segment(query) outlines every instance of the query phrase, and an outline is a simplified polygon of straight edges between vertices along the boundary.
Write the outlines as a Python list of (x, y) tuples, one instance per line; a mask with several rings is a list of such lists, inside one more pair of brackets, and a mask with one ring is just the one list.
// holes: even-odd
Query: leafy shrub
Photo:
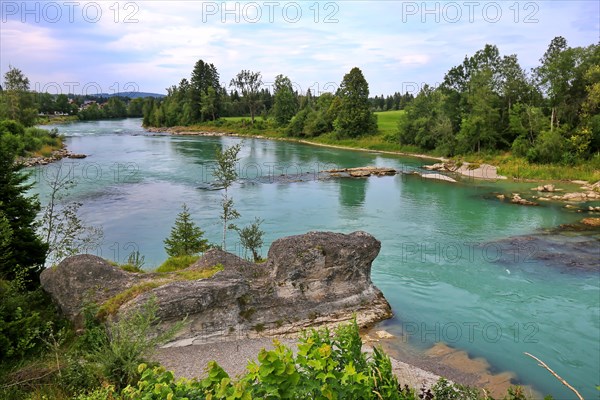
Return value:
[(560, 161), (565, 148), (566, 142), (561, 134), (559, 129), (542, 132), (539, 136), (534, 147), (529, 149), (526, 156), (529, 162), (546, 163), (556, 163)]
[(13, 120), (2, 120), (0, 123), (0, 134), (3, 138), (12, 142), (17, 155), (21, 156), (25, 156), (31, 153), (39, 152), (43, 149), (49, 149), (54, 150), (59, 149), (62, 145), (62, 139), (55, 130), (50, 131), (33, 127), (26, 128), (18, 122)]
[(98, 369), (106, 379), (118, 389), (137, 382), (140, 377), (139, 364), (146, 362), (152, 351), (159, 345), (169, 340), (181, 328), (182, 323), (176, 324), (170, 329), (160, 333), (155, 329), (158, 321), (156, 314), (158, 307), (154, 298), (137, 310), (115, 322), (107, 322), (102, 331), (96, 331), (99, 335), (96, 339), (96, 344), (92, 343), (87, 354), (87, 361), (96, 365)]
[(512, 145), (511, 149), (513, 154), (518, 157), (524, 157), (526, 156), (528, 151), (531, 147), (531, 144), (528, 138), (523, 136), (518, 136), (515, 140)]
[(389, 357), (382, 351), (377, 349), (371, 357), (361, 351), (362, 342), (359, 335), (357, 325), (354, 323), (337, 329), (333, 337), (327, 329), (307, 332), (300, 340), (296, 358), (290, 349), (275, 340), (275, 349), (268, 351), (263, 349), (258, 356), (258, 363), (249, 362), (247, 374), (234, 382), (216, 362), (209, 362), (207, 369), (207, 377), (201, 381), (184, 379), (176, 381), (172, 373), (160, 367), (150, 369), (145, 365), (140, 365), (139, 371), (142, 375), (136, 386), (130, 386), (123, 390), (122, 394), (125, 399), (181, 399), (185, 398), (204, 399), (251, 399), (255, 398), (272, 399), (396, 399), (401, 400), (416, 399), (414, 390), (400, 390), (397, 380), (393, 373)]
[(20, 123), (14, 120), (4, 120), (0, 121), (0, 134), (7, 132), (12, 134), (15, 135), (24, 135), (25, 131), (25, 130), (24, 126)]
[(61, 328), (66, 322), (58, 316), (58, 312), (48, 295), (39, 288), (32, 291), (27, 291), (21, 279), (18, 278), (12, 281), (0, 281), (0, 357), (1, 363), (5, 363), (15, 361), (31, 355), (40, 353), (44, 348), (44, 341), (53, 330)]
[(431, 389), (435, 399), (452, 400), (476, 400), (480, 399), (480, 394), (478, 389), (473, 388), (450, 382), (444, 378), (441, 378)]

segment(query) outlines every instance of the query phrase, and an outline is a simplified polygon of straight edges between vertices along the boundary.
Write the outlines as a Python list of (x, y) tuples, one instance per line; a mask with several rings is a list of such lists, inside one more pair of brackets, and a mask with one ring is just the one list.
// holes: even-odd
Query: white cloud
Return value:
[[(250, 3), (182, 1), (139, 1), (125, 10), (125, 2), (118, 2), (119, 14), (115, 14), (114, 2), (103, 2), (102, 18), (96, 23), (34, 25), (11, 21), (1, 24), (1, 65), (4, 70), (9, 62), (19, 66), (34, 79), (97, 80), (107, 87), (115, 82), (138, 82), (141, 90), (161, 91), (190, 74), (195, 62), (199, 59), (214, 63), (220, 72), (222, 82), (227, 83), (241, 69), (260, 70), (265, 82), (272, 81), (277, 74), (284, 74), (305, 89), (316, 84), (322, 87), (328, 82), (338, 82), (354, 66), (362, 67), (374, 93), (391, 93), (401, 89), (406, 82), (439, 82), (447, 70), (488, 43), (497, 45), (503, 55), (516, 53), (524, 67), (534, 67), (553, 36), (564, 35), (574, 47), (597, 42), (598, 22), (589, 16), (598, 13), (598, 3), (569, 1), (535, 2), (537, 23), (525, 23), (526, 10), (521, 9), (516, 23), (512, 3), (501, 3), (502, 17), (496, 24), (489, 21), (491, 14), (484, 15), (477, 9), (471, 22), (465, 10), (460, 20), (451, 24), (443, 14), (437, 23), (433, 15), (406, 15), (407, 2), (393, 1), (363, 2), (359, 1), (331, 3), (333, 8), (325, 9), (326, 3), (301, 2), (302, 17), (294, 24), (282, 13), (285, 1), (269, 11), (265, 2), (254, 2), (261, 7), (262, 15), (259, 24), (248, 23), (256, 14), (241, 15), (239, 24), (234, 22), (235, 15), (223, 13), (224, 9), (241, 11)], [(339, 22), (330, 24), (322, 23), (328, 15)], [(127, 16), (139, 22), (124, 23)]]
[(61, 57), (64, 51), (67, 47), (67, 43), (61, 41), (55, 38), (51, 28), (30, 24), (25, 24), (15, 21), (9, 20), (1, 24), (0, 46), (2, 53), (2, 62), (11, 62), (17, 65), (20, 61), (37, 62), (43, 62)]

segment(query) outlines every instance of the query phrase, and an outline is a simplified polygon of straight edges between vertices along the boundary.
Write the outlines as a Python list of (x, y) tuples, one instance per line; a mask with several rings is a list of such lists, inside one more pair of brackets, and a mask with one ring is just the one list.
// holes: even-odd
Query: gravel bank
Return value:
[[(174, 372), (176, 377), (201, 378), (205, 376), (205, 369), (209, 361), (215, 360), (232, 377), (245, 373), (248, 361), (255, 359), (262, 348), (273, 349), (272, 338), (261, 338), (257, 339), (245, 339), (227, 342), (201, 344), (182, 347), (159, 348), (154, 357), (165, 367)], [(393, 368), (401, 384), (407, 384), (418, 389), (423, 385), (430, 387), (439, 379), (437, 375), (400, 361), (392, 359)], [(281, 343), (296, 351), (296, 339), (280, 338)], [(363, 350), (367, 352), (372, 351), (372, 346), (364, 345)]]

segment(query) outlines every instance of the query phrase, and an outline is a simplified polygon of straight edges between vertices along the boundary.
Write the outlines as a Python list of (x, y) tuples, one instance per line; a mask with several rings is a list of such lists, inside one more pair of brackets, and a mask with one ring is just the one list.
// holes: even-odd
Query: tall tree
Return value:
[[(196, 63), (192, 72), (190, 84), (190, 97), (192, 104), (192, 113), (191, 117), (194, 122), (203, 120), (202, 111), (202, 96), (208, 94), (208, 90), (212, 87), (215, 92), (215, 98), (214, 105), (216, 109), (214, 116), (217, 117), (220, 106), (220, 91), (219, 74), (215, 66), (211, 63), (206, 63), (202, 60), (198, 60)], [(208, 116), (212, 117), (213, 113)]]
[(260, 72), (255, 72), (248, 70), (242, 70), (230, 82), (230, 87), (235, 87), (242, 93), (242, 99), (247, 106), (250, 112), (252, 123), (254, 123), (256, 112), (262, 103), (260, 99), (260, 89), (262, 85), (262, 76)]
[(86, 226), (79, 216), (79, 209), (82, 204), (78, 202), (67, 202), (69, 191), (77, 185), (73, 180), (73, 171), (69, 166), (63, 171), (64, 164), (60, 164), (46, 175), (49, 191), (49, 200), (42, 210), (40, 221), (40, 232), (48, 248), (46, 255), (46, 264), (52, 266), (57, 264), (67, 257), (92, 251), (100, 246), (103, 240), (103, 230), (99, 227)]
[(274, 96), (273, 115), (278, 125), (282, 126), (287, 125), (298, 110), (298, 102), (293, 89), (292, 84), (289, 78), (282, 75), (278, 75), (275, 80), (274, 87)]
[(207, 92), (202, 94), (201, 98), (202, 104), (201, 111), (202, 115), (202, 119), (205, 120), (209, 119), (214, 120), (216, 119), (217, 109), (217, 93), (212, 86), (208, 88)]
[(69, 97), (65, 94), (59, 94), (56, 98), (55, 106), (57, 111), (64, 113), (70, 113), (71, 109), (68, 98)]
[[(36, 235), (36, 216), (40, 209), (39, 200), (34, 196), (28, 196), (27, 192), (31, 189), (32, 184), (26, 184), (27, 174), (23, 174), (23, 166), (15, 164), (15, 150), (17, 146), (16, 139), (10, 135), (0, 132), (0, 212), (7, 221), (10, 227), (10, 246), (12, 253), (0, 261), (0, 274), (3, 278), (12, 279), (21, 271), (25, 271), (25, 276), (35, 284), (39, 282), (39, 273), (44, 263), (48, 246)], [(4, 227), (5, 232), (9, 229)]]
[(569, 90), (570, 84), (573, 77), (575, 62), (572, 49), (568, 47), (566, 39), (560, 36), (554, 38), (551, 42), (546, 52), (540, 60), (541, 65), (534, 70), (539, 83), (546, 93), (548, 97), (551, 110), (550, 127), (551, 131), (560, 124), (560, 113), (562, 108), (565, 104), (566, 96)]
[(472, 75), (466, 100), (470, 112), (464, 117), (461, 126), (461, 130), (458, 136), (458, 140), (463, 152), (481, 151), (482, 146), (486, 148), (493, 148), (499, 140), (499, 133), (498, 128), (499, 114), (497, 106), (500, 99), (493, 90), (493, 75), (490, 69), (485, 69), (473, 75)]
[(369, 89), (368, 84), (360, 68), (354, 67), (349, 73), (345, 75), (339, 89), (337, 94), (340, 98), (341, 102), (338, 114), (334, 124), (337, 134), (343, 136), (356, 137), (365, 134), (375, 133), (377, 130), (377, 120), (375, 115), (371, 112), (369, 102)]
[(26, 126), (30, 126), (34, 125), (38, 113), (34, 103), (33, 94), (29, 92), (30, 86), (29, 79), (24, 75), (20, 69), (9, 66), (9, 70), (5, 73), (4, 80), (4, 90), (0, 92), (2, 102), (0, 110), (0, 114), (4, 114), (5, 118), (16, 120)]

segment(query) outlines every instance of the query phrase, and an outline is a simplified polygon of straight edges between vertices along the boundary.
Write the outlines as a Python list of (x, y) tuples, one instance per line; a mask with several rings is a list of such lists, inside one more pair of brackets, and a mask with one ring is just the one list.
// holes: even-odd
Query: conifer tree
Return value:
[(204, 233), (192, 220), (187, 206), (184, 202), (182, 206), (182, 210), (178, 215), (175, 221), (175, 225), (172, 227), (170, 237), (164, 240), (165, 246), (165, 250), (170, 257), (176, 257), (196, 254), (200, 252), (205, 252), (208, 248), (208, 241), (203, 238)]

